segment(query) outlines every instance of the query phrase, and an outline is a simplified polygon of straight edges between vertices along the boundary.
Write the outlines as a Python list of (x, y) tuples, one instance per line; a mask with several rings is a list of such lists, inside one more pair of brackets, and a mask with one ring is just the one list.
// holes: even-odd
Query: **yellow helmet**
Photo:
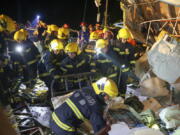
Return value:
[(94, 32), (91, 32), (90, 36), (90, 40), (98, 40), (99, 39), (99, 35), (96, 31), (92, 31)]
[(58, 38), (61, 39), (67, 39), (68, 38), (70, 33), (69, 29), (65, 28), (61, 27), (63, 28), (59, 28), (58, 31)]
[(61, 28), (62, 32), (66, 35), (69, 35), (70, 31), (69, 29), (65, 28)]
[(19, 42), (23, 41), (27, 39), (27, 37), (25, 33), (21, 31), (16, 31), (18, 32), (15, 32), (14, 36), (14, 40), (18, 42)]
[(0, 14), (0, 32), (1, 32), (6, 30), (11, 33), (15, 31), (16, 31), (17, 26), (15, 21), (11, 18), (8, 16), (2, 14), (1, 16)]
[(6, 31), (7, 25), (7, 24), (5, 20), (4, 21), (3, 17), (0, 16), (0, 32), (4, 31), (5, 29)]
[(108, 40), (103, 39), (99, 39), (96, 41), (96, 45), (95, 48), (98, 49), (102, 49), (108, 46)]
[(79, 54), (80, 54), (80, 50), (77, 43), (73, 42), (72, 42), (68, 44), (67, 45), (65, 48), (65, 52), (68, 53), (68, 52), (73, 53), (73, 52)]
[(40, 20), (38, 24), (43, 27), (46, 27), (46, 23), (42, 21), (41, 22)]
[(105, 93), (111, 97), (113, 98), (114, 97), (118, 96), (118, 89), (116, 84), (113, 80), (106, 78), (108, 77), (104, 77), (100, 79), (94, 83), (92, 83), (93, 88), (95, 91), (95, 93), (99, 95), (101, 93)]
[(35, 30), (33, 33), (33, 35), (37, 36), (38, 34), (38, 30)]
[(123, 28), (118, 31), (117, 39), (121, 39), (119, 38), (125, 39), (132, 38), (131, 35), (131, 34), (127, 28)]
[(103, 33), (107, 32), (108, 31), (110, 30), (106, 27), (103, 29)]
[(62, 42), (58, 39), (55, 39), (51, 41), (50, 46), (52, 50), (63, 50), (64, 48), (64, 46)]
[(53, 24), (49, 25), (47, 27), (47, 33), (51, 34), (52, 31), (58, 31), (58, 26)]
[(26, 36), (27, 38), (28, 34), (28, 31), (27, 31), (24, 29), (20, 29), (19, 31), (23, 32)]
[(51, 31), (58, 31), (58, 29), (59, 29), (57, 25), (52, 24), (51, 27)]
[(51, 25), (47, 25), (47, 31), (46, 32), (50, 34), (51, 32)]

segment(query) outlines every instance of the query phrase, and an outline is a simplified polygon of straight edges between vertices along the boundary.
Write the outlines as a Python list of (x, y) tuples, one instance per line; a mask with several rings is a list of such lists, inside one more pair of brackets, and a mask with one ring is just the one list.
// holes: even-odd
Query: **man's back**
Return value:
[(77, 116), (76, 114), (67, 101), (70, 99), (70, 103), (74, 104), (77, 108), (75, 109), (76, 111), (79, 110), (83, 117), (86, 119), (90, 120), (91, 123), (95, 132), (99, 131), (101, 128), (105, 127), (106, 124), (102, 117), (103, 115), (103, 105), (105, 105), (105, 103), (101, 101), (95, 93), (92, 87), (86, 87), (81, 90), (74, 92), (72, 96), (63, 104), (55, 110), (55, 112), (58, 118), (64, 123), (65, 123), (71, 127), (78, 128), (80, 124), (81, 124), (83, 120), (80, 120)]

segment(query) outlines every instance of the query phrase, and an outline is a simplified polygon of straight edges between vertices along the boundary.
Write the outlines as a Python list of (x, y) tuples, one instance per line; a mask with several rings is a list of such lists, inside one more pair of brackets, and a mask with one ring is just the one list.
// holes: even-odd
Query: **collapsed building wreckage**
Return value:
[[(124, 23), (128, 28), (131, 32), (135, 40), (145, 43), (149, 46), (149, 49), (145, 55), (140, 58), (137, 62), (135, 71), (138, 77), (141, 78), (140, 88), (134, 89), (129, 87), (127, 93), (127, 100), (124, 100), (120, 98), (115, 99), (108, 107), (106, 110), (106, 117), (112, 120), (115, 124), (112, 125), (112, 130), (108, 133), (111, 135), (116, 135), (121, 132), (124, 135), (134, 134), (141, 135), (158, 134), (158, 135), (171, 133), (180, 126), (180, 120), (176, 118), (180, 115), (180, 109), (177, 105), (167, 108), (162, 111), (161, 110), (169, 105), (176, 104), (180, 103), (178, 96), (180, 89), (180, 74), (178, 70), (180, 58), (180, 49), (179, 45), (180, 29), (180, 8), (178, 3), (173, 3), (174, 5), (158, 1), (159, 0), (121, 0), (120, 6), (123, 11), (123, 17)], [(55, 108), (64, 102), (71, 94), (66, 95), (52, 98), (52, 101)], [(81, 129), (89, 135), (92, 129), (88, 121)], [(163, 132), (151, 130), (148, 127), (152, 128), (156, 123)], [(168, 31), (162, 36), (158, 36), (162, 30)], [(166, 124), (162, 129), (160, 121)], [(139, 127), (143, 126), (147, 127), (141, 131)], [(162, 59), (165, 55), (167, 59), (163, 59), (164, 65), (162, 63)], [(168, 47), (163, 51), (162, 50), (162, 46)], [(131, 98), (134, 95), (141, 99)], [(169, 37), (169, 42), (166, 42), (165, 38)], [(177, 60), (173, 63), (168, 63), (168, 61), (174, 62), (173, 58)], [(166, 69), (161, 69), (162, 65), (168, 68)], [(43, 124), (43, 119), (38, 122)], [(173, 110), (177, 114), (173, 115)], [(166, 113), (170, 116), (166, 118)], [(167, 2), (169, 0), (161, 0)], [(171, 114), (168, 114), (168, 109)], [(167, 67), (168, 64), (171, 67)], [(103, 135), (101, 132), (99, 135)], [(169, 88), (165, 86), (170, 86)], [(136, 127), (138, 129), (133, 129)], [(36, 111), (33, 112), (37, 113)], [(118, 123), (123, 122), (125, 123)], [(38, 112), (40, 114), (42, 113)]]
[[(149, 46), (150, 51), (146, 51), (148, 52), (137, 62), (136, 67), (136, 74), (141, 78), (142, 78), (145, 72), (152, 69), (155, 74), (160, 78), (165, 81), (171, 84), (177, 83), (179, 78), (179, 72), (175, 71), (175, 67), (179, 66), (177, 61), (178, 61), (179, 57), (178, 53), (180, 40), (180, 2), (175, 0), (139, 0), (123, 0), (120, 2), (120, 6), (123, 11), (123, 22), (125, 25), (131, 32), (134, 38), (135, 39), (144, 43)], [(159, 53), (158, 57), (159, 59), (161, 54), (168, 55), (165, 61), (172, 60), (178, 60), (170, 66), (173, 68), (171, 68), (172, 73), (165, 77), (160, 75), (157, 70), (155, 72), (155, 66), (157, 66), (152, 64), (158, 63), (158, 60), (154, 60), (157, 56), (152, 57), (152, 55), (157, 55), (155, 54)], [(160, 45), (158, 44), (167, 44), (163, 46), (166, 46), (170, 48), (168, 51), (165, 47), (156, 47)], [(169, 79), (173, 74), (173, 73), (178, 75), (174, 78), (174, 80)], [(164, 73), (171, 69), (169, 67), (169, 69), (164, 69)], [(166, 66), (167, 65), (171, 63), (166, 62)], [(174, 48), (170, 45), (174, 44)], [(144, 64), (140, 64), (140, 60), (142, 63)], [(171, 57), (174, 56), (174, 58)], [(174, 51), (176, 50), (177, 52)], [(160, 59), (159, 62), (161, 61)]]
[[(148, 72), (154, 75), (153, 77), (157, 76), (157, 85), (163, 85), (160, 83), (167, 83), (174, 88), (175, 88), (176, 92), (180, 89), (179, 86), (179, 80), (180, 74), (178, 69), (180, 68), (179, 61), (179, 55), (180, 33), (180, 2), (176, 1), (160, 0), (153, 0), (149, 1), (145, 0), (132, 0), (124, 1), (122, 0), (121, 4), (121, 8), (123, 11), (123, 16), (124, 24), (128, 27), (132, 34), (135, 39), (141, 41), (145, 43), (149, 46), (149, 49), (145, 55), (137, 61), (136, 66), (136, 73), (140, 78), (144, 79)], [(156, 84), (154, 78), (151, 80), (147, 80), (145, 85), (150, 85), (147, 87), (158, 88), (156, 87), (151, 87)], [(162, 93), (162, 91), (158, 93)]]
[[(140, 87), (139, 91), (141, 95), (149, 97), (154, 97), (149, 99), (149, 104), (147, 99), (144, 103), (144, 110), (148, 108), (152, 110), (157, 114), (160, 115), (155, 117), (159, 117), (166, 125), (166, 129), (170, 129), (169, 125), (173, 127), (171, 122), (174, 121), (170, 118), (169, 112), (176, 113), (176, 109), (173, 110), (172, 108), (176, 108), (173, 104), (179, 105), (180, 101), (179, 99), (180, 91), (179, 79), (180, 79), (179, 65), (180, 61), (180, 22), (180, 1), (156, 0), (122, 0), (120, 6), (123, 11), (123, 22), (125, 25), (131, 32), (134, 38), (135, 39), (144, 43), (149, 46), (146, 52), (136, 63), (136, 67), (135, 71), (137, 76), (141, 78)], [(175, 121), (176, 127), (180, 126), (176, 122), (180, 120), (177, 118)], [(178, 112), (180, 111), (178, 106), (177, 108)], [(167, 108), (162, 111), (159, 111), (164, 108)], [(168, 109), (169, 104), (171, 106)], [(151, 102), (150, 100), (155, 100)], [(167, 132), (163, 134), (168, 134)], [(156, 104), (155, 102), (159, 102)], [(169, 114), (169, 121), (168, 119)]]
[[(135, 39), (136, 39), (145, 43), (147, 39), (149, 42), (147, 43), (153, 44), (156, 40), (156, 38), (160, 32), (160, 31), (165, 30), (176, 37), (180, 37), (180, 7), (179, 2), (175, 0), (174, 1), (166, 0), (122, 0), (120, 4), (120, 6), (123, 11), (123, 21), (125, 25), (129, 28)], [(169, 4), (167, 3), (165, 2), (169, 2)]]
[[(126, 94), (127, 96), (125, 101), (119, 98), (118, 98), (110, 104), (106, 110), (106, 117), (110, 117), (116, 124), (112, 125), (112, 130), (108, 133), (111, 135), (115, 135), (120, 132), (125, 135), (134, 134), (142, 135), (153, 134), (153, 135), (170, 134), (177, 128), (179, 127), (179, 119), (172, 119), (175, 115), (178, 117), (180, 113), (180, 109), (178, 105), (180, 102), (178, 96), (180, 92), (179, 81), (178, 82), (180, 75), (179, 71), (180, 55), (179, 39), (180, 33), (180, 23), (179, 25), (180, 17), (180, 3), (175, 1), (171, 1), (170, 4), (162, 2), (155, 0), (123, 0), (120, 2), (120, 6), (123, 11), (123, 24), (129, 29), (133, 36), (135, 40), (140, 41), (144, 43), (149, 46), (145, 55), (140, 58), (137, 62), (135, 71), (137, 76), (141, 78), (140, 87), (136, 89), (132, 89), (129, 87)], [(151, 128), (158, 124), (159, 130), (144, 129), (144, 131), (137, 131), (141, 128), (133, 129), (138, 126), (136, 125), (140, 125), (143, 124)], [(63, 102), (64, 98), (66, 99), (69, 95), (68, 95), (54, 99), (53, 98), (54, 106), (58, 106), (59, 103), (57, 101)], [(86, 123), (85, 127), (89, 133), (93, 129)], [(119, 126), (117, 123), (119, 122), (126, 122), (125, 126), (121, 123)], [(131, 95), (138, 96), (139, 100), (135, 97)], [(163, 128), (161, 122), (165, 124)], [(178, 104), (174, 107), (173, 104)], [(169, 105), (172, 106), (168, 108)], [(166, 56), (164, 60), (164, 56)], [(172, 115), (168, 114), (172, 113)]]

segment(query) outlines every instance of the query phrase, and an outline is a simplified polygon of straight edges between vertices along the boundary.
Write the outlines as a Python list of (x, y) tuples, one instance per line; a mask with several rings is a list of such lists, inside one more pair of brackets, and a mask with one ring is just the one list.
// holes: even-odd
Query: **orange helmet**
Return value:
[(65, 28), (69, 28), (69, 25), (68, 24), (64, 24), (63, 27)]
[(98, 23), (94, 26), (99, 27), (100, 27), (100, 24)]
[(85, 22), (81, 22), (80, 24), (81, 28), (82, 26), (86, 26), (86, 23)]

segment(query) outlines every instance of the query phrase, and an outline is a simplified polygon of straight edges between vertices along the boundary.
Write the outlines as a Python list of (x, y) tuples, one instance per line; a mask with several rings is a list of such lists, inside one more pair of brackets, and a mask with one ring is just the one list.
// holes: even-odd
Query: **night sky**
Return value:
[[(3, 14), (7, 14), (18, 22), (23, 23), (25, 23), (27, 20), (32, 21), (36, 16), (38, 14), (40, 15), (42, 20), (46, 22), (48, 24), (56, 24), (60, 26), (65, 23), (70, 24), (71, 27), (77, 28), (82, 20), (83, 20), (83, 13), (85, 5), (86, 0), (35, 0), (7, 0), (3, 2), (1, 0), (1, 4), (0, 13)], [(111, 24), (120, 20), (122, 17), (118, 0), (109, 0), (109, 23)], [(96, 19), (97, 9), (94, 3), (94, 0), (87, 0), (87, 7), (85, 21), (89, 24), (94, 24), (96, 23)], [(101, 13), (101, 17), (103, 17), (103, 14), (105, 5), (105, 0), (102, 0), (102, 5), (100, 9)]]

